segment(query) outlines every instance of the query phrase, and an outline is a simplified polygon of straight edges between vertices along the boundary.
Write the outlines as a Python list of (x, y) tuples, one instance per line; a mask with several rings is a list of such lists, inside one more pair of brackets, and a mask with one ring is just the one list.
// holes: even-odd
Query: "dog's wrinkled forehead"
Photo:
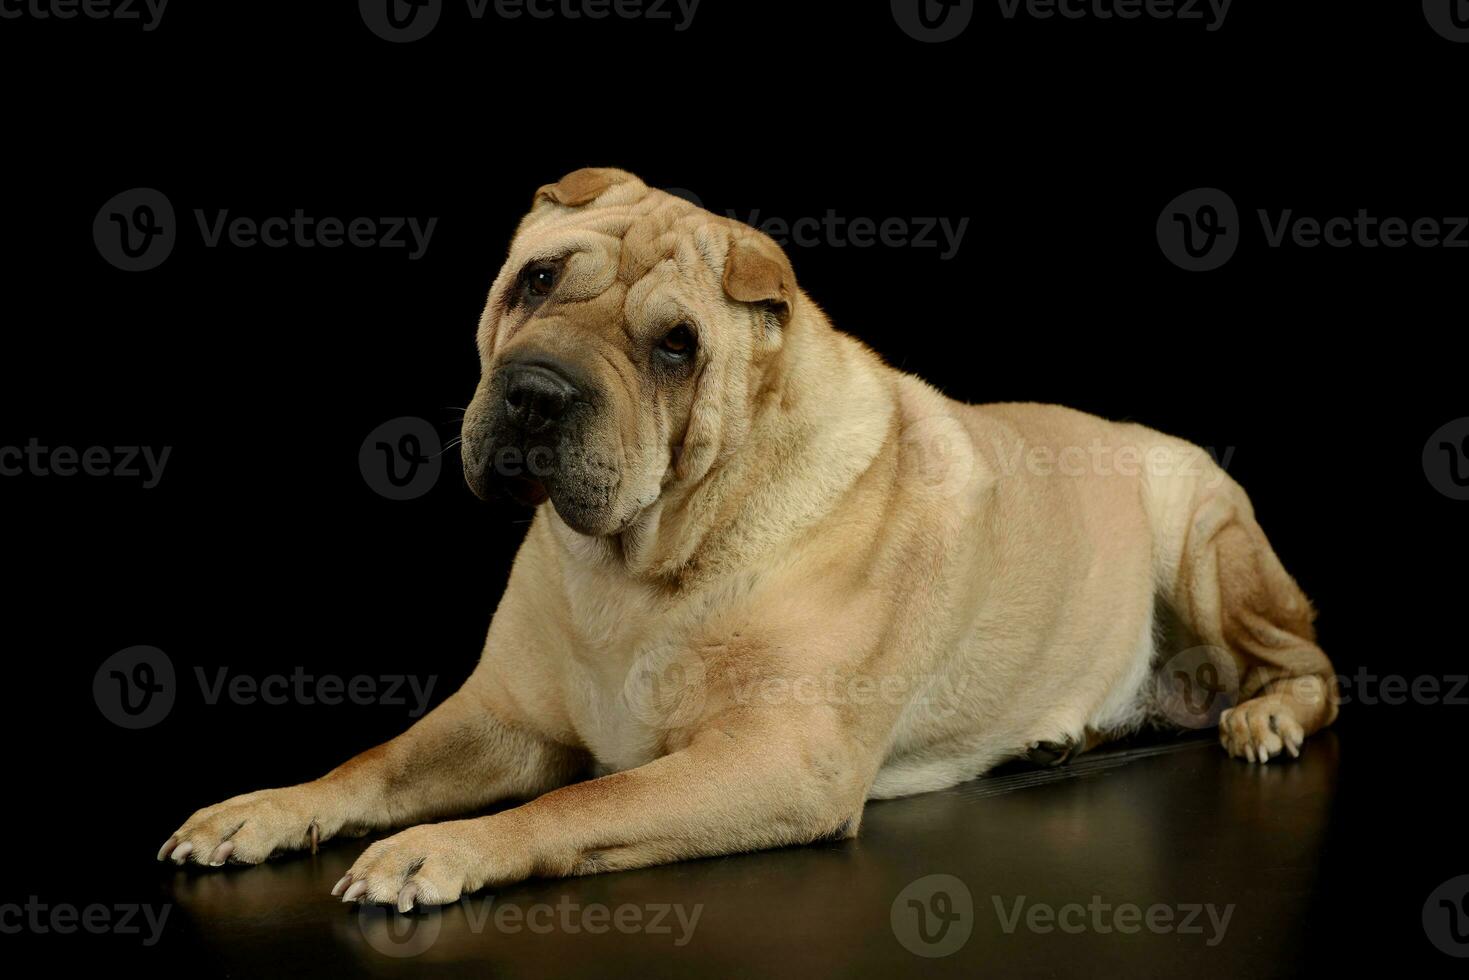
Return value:
[[(556, 297), (560, 305), (597, 302), (626, 307), (647, 301), (661, 286), (682, 287), (682, 295), (712, 302), (724, 298), (747, 302), (789, 300), (795, 289), (789, 263), (777, 247), (752, 229), (706, 211), (681, 198), (651, 188), (630, 173), (605, 167), (577, 171), (537, 191), (531, 208), (518, 227), (508, 258), (492, 290), (490, 308), (502, 307), (524, 269), (539, 262), (562, 263)], [(515, 330), (503, 330), (493, 342), (498, 350)]]
[(603, 252), (615, 261), (615, 278), (626, 286), (636, 283), (661, 263), (672, 260), (687, 275), (697, 271), (697, 265), (717, 271), (723, 268), (733, 224), (680, 198), (648, 187), (636, 177), (616, 170), (582, 170), (538, 191), (532, 209), (518, 228), (511, 260), (553, 258), (579, 247)]

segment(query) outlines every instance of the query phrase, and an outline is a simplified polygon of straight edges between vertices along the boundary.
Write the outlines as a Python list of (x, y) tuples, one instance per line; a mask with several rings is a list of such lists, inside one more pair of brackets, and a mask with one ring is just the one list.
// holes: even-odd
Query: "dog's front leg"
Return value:
[(565, 876), (633, 868), (683, 859), (761, 849), (855, 834), (874, 767), (858, 740), (843, 734), (829, 713), (813, 709), (806, 717), (750, 719), (707, 726), (684, 748), (640, 767), (558, 789), (518, 808), (481, 818), (414, 827), (370, 846), (345, 876), (347, 899), (395, 904), (400, 909), (449, 903), (468, 892), (533, 876)]
[(467, 813), (501, 799), (530, 797), (574, 779), (584, 761), (580, 753), (499, 721), (481, 696), (475, 677), (466, 686), (400, 736), (358, 756), (319, 779), (299, 785), (244, 794), (195, 812), (164, 844), (157, 858), (217, 867), (227, 863), (259, 863), (275, 853), (306, 848), (337, 835), (356, 835), (445, 816)]

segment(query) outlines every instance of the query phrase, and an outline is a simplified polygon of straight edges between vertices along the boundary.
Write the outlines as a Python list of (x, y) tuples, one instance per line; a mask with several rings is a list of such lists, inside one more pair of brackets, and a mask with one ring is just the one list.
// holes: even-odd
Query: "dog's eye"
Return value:
[(691, 359), (696, 349), (696, 341), (692, 329), (686, 324), (678, 324), (665, 334), (658, 344), (657, 352), (665, 360), (676, 363), (683, 363)]
[(557, 279), (556, 269), (548, 264), (536, 264), (527, 268), (523, 275), (525, 287), (532, 295), (540, 297), (548, 295), (555, 286)]

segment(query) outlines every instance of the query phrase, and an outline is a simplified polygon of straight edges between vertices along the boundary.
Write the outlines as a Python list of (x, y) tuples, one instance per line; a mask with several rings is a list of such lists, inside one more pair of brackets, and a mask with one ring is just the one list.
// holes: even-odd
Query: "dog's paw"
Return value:
[(319, 839), (324, 839), (308, 795), (299, 788), (266, 790), (245, 794), (197, 811), (171, 836), (158, 852), (158, 860), (171, 860), (180, 865), (191, 863), (202, 866), (219, 867), (227, 863), (258, 864), (278, 851), (314, 848)]
[(1227, 710), (1220, 717), (1219, 728), (1221, 744), (1230, 755), (1254, 763), (1265, 763), (1284, 752), (1293, 758), (1299, 757), (1306, 734), (1288, 705), (1277, 698), (1257, 698)]
[(1024, 758), (1033, 765), (1048, 767), (1064, 765), (1075, 755), (1080, 744), (1078, 740), (1069, 736), (1063, 741), (1041, 741), (1028, 744)]
[(485, 885), (486, 848), (491, 846), (477, 826), (478, 821), (452, 821), (444, 823), (415, 826), (370, 845), (332, 889), (331, 895), (341, 897), (343, 902), (367, 902), (394, 905), (401, 912), (408, 912), (416, 905), (422, 907), (448, 904)]

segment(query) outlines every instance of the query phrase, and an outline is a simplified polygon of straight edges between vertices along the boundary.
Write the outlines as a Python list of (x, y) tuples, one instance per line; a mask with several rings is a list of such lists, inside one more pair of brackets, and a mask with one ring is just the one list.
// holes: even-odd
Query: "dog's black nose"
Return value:
[(542, 432), (559, 422), (571, 404), (582, 396), (580, 390), (561, 374), (547, 367), (539, 365), (511, 365), (506, 368), (504, 395), (507, 418), (528, 433)]

